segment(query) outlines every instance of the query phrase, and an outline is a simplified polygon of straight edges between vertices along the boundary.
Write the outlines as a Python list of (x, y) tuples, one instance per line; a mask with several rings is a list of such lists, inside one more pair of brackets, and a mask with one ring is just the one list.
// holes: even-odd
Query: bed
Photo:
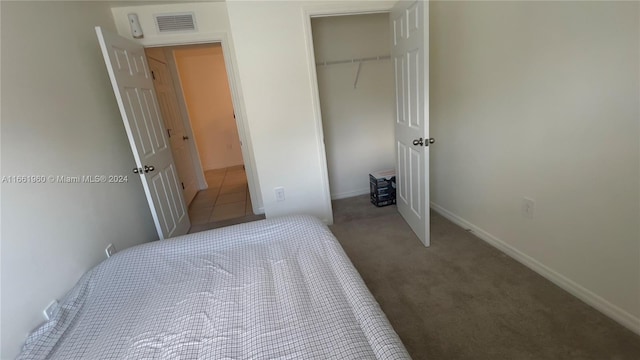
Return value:
[(332, 233), (318, 219), (307, 216), (291, 216), (265, 220), (197, 233), (138, 246), (119, 252), (86, 273), (60, 302), (52, 317), (28, 337), (18, 359), (409, 359), (407, 352), (373, 297)]

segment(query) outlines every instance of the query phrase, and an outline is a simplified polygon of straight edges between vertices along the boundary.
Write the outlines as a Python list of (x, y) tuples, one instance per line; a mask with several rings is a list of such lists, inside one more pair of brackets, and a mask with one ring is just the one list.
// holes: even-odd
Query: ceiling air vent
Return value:
[(159, 33), (179, 32), (184, 31), (195, 31), (196, 29), (195, 21), (193, 13), (171, 13), (169, 14), (163, 14), (155, 15), (156, 22)]

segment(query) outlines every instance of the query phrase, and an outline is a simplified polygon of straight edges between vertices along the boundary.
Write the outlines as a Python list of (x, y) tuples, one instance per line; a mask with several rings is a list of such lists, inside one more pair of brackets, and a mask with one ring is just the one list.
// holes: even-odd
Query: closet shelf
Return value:
[(348, 59), (344, 60), (328, 61), (320, 61), (316, 62), (316, 66), (325, 66), (338, 64), (351, 63), (360, 63), (369, 61), (373, 61), (386, 60), (391, 58), (391, 56), (389, 55), (385, 55), (383, 56), (379, 56), (360, 58)]
[(372, 61), (376, 61), (389, 59), (392, 57), (389, 55), (385, 55), (383, 56), (378, 56), (361, 58), (357, 58), (345, 60), (329, 61), (317, 62), (315, 66), (325, 66), (338, 64), (353, 63), (358, 63), (358, 67), (356, 73), (353, 87), (356, 90), (362, 64), (363, 62)]

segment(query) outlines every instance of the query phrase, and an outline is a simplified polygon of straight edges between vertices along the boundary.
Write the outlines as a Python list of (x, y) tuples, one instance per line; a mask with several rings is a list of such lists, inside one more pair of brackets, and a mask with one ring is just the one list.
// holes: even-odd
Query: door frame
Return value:
[[(235, 121), (242, 144), (241, 148), (253, 210), (254, 214), (264, 214), (264, 207), (258, 178), (256, 170), (256, 163), (248, 125), (241, 93), (241, 89), (237, 69), (237, 65), (234, 60), (228, 34), (225, 32), (218, 32), (214, 33), (186, 35), (179, 40), (157, 39), (139, 41), (144, 48), (159, 47), (165, 47), (191, 45), (198, 45), (216, 43), (220, 43), (222, 47), (224, 60), (232, 99), (233, 106), (236, 117)], [(192, 152), (192, 156), (197, 156), (197, 162), (196, 175), (199, 185), (201, 179), (205, 184), (204, 174), (197, 149), (195, 153)], [(190, 120), (187, 116), (188, 130), (191, 135), (193, 135)], [(195, 145), (195, 142), (191, 142), (192, 150)]]
[(316, 140), (321, 167), (323, 197), (326, 201), (325, 208), (328, 209), (327, 213), (332, 215), (329, 220), (329, 224), (333, 224), (333, 214), (331, 202), (330, 189), (328, 174), (328, 168), (320, 103), (320, 98), (314, 47), (311, 22), (312, 18), (321, 17), (352, 15), (358, 15), (382, 13), (390, 13), (395, 3), (396, 2), (370, 2), (358, 1), (358, 2), (312, 5), (305, 7), (302, 12), (304, 27), (303, 26), (307, 56), (308, 66), (310, 77), (313, 111), (314, 115), (313, 120), (315, 125), (317, 137)]

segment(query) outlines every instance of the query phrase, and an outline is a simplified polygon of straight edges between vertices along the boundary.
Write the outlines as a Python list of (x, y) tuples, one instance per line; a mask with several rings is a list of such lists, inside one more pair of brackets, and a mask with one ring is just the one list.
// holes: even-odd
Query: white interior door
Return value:
[(394, 65), (395, 81), (396, 109), (395, 135), (397, 162), (397, 183), (396, 199), (398, 210), (425, 246), (430, 244), (429, 227), (429, 147), (428, 126), (429, 120), (428, 67), (428, 28), (428, 1), (399, 1), (392, 10), (390, 19), (392, 38), (392, 56)]
[(159, 59), (153, 58), (147, 52), (147, 57), (160, 108), (161, 114), (165, 124), (167, 133), (183, 191), (183, 195), (186, 203), (189, 204), (193, 199), (198, 191), (193, 163), (187, 144), (191, 140), (185, 131), (184, 124), (180, 111), (173, 81), (167, 64)]
[(188, 231), (190, 224), (179, 180), (165, 131), (165, 127), (158, 109), (158, 104), (144, 50), (142, 46), (134, 42), (96, 27), (96, 31), (119, 108), (136, 164), (135, 170), (139, 173), (157, 231), (159, 238), (163, 239), (184, 234)]

